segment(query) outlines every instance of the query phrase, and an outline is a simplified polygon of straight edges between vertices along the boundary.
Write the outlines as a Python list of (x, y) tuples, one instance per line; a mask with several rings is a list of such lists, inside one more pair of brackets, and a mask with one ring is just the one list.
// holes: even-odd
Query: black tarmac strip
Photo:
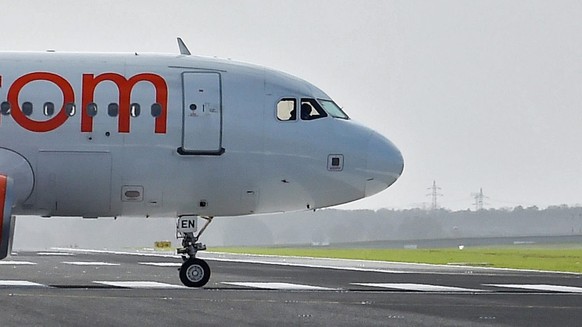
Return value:
[(183, 326), (190, 325), (213, 326), (519, 326), (580, 326), (582, 321), (582, 275), (539, 272), (439, 266), (379, 263), (370, 265), (357, 261), (312, 260), (299, 258), (289, 259), (204, 253), (199, 256), (206, 259), (212, 270), (210, 282), (203, 289), (190, 289), (181, 286), (177, 269), (182, 260), (177, 256), (118, 254), (60, 250), (41, 252), (21, 252), (0, 262), (0, 326)]

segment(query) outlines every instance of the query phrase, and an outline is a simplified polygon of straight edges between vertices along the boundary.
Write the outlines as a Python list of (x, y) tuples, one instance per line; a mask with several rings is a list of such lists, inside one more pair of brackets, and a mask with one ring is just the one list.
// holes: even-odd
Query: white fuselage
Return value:
[(185, 214), (211, 216), (238, 215), (322, 208), (355, 200), (377, 193), (395, 182), (402, 172), (403, 161), (399, 151), (387, 139), (351, 120), (328, 116), (310, 120), (280, 120), (277, 108), (282, 99), (296, 99), (297, 107), (303, 101), (331, 100), (325, 93), (309, 83), (288, 75), (256, 66), (192, 56), (118, 54), (0, 53), (0, 101), (4, 108), (0, 116), (0, 172), (14, 179), (16, 203), (12, 213), (48, 216), (176, 216)]

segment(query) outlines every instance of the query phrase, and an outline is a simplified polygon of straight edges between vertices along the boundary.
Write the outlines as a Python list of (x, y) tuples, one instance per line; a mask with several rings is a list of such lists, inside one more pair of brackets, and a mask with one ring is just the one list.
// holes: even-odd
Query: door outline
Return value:
[[(37, 161), (37, 171), (42, 172), (38, 174), (38, 182), (35, 187), (37, 195), (37, 206), (47, 211), (50, 215), (57, 216), (61, 215), (66, 216), (77, 215), (81, 212), (85, 212), (85, 217), (101, 217), (110, 216), (112, 205), (112, 175), (113, 165), (111, 153), (107, 151), (72, 151), (50, 150), (40, 150)], [(87, 190), (92, 196), (92, 200), (87, 204), (70, 201), (70, 198), (75, 198), (77, 194), (82, 193), (86, 189), (87, 185), (91, 185), (91, 190)], [(64, 166), (62, 161), (67, 162)]]
[[(220, 73), (215, 71), (197, 71), (195, 72), (189, 71), (187, 72), (182, 72), (181, 76), (182, 102), (182, 122), (181, 141), (181, 145), (177, 150), (178, 154), (183, 155), (201, 155), (220, 156), (226, 151), (222, 146), (223, 128), (223, 109), (222, 100), (223, 96), (222, 89), (222, 77)], [(219, 104), (218, 108), (220, 113), (218, 128), (218, 148), (215, 150), (203, 150), (189, 149), (185, 148), (185, 143), (188, 132), (188, 128), (186, 121), (187, 113), (189, 109), (189, 105), (187, 102), (187, 89), (186, 76), (190, 76), (203, 75), (201, 74), (216, 75), (218, 79), (218, 98)]]

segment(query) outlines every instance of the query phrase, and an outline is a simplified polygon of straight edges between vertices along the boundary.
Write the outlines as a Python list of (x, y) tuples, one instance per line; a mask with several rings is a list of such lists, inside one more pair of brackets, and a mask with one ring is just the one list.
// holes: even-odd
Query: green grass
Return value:
[(213, 248), (212, 252), (222, 252), (269, 255), (313, 257), (354, 259), (416, 263), (445, 264), (459, 264), (473, 266), (483, 266), (503, 268), (534, 269), (539, 270), (573, 272), (582, 273), (582, 248), (565, 248), (561, 249), (553, 248), (467, 248), (460, 250), (456, 248), (440, 249), (354, 249), (316, 248), (281, 248), (243, 247), (241, 248)]

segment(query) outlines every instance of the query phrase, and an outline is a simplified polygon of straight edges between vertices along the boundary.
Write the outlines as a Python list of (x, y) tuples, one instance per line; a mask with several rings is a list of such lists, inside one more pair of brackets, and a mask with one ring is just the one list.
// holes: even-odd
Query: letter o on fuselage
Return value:
[[(34, 72), (22, 76), (16, 80), (10, 87), (8, 94), (8, 100), (12, 106), (11, 114), (13, 118), (19, 125), (28, 130), (35, 132), (48, 132), (56, 129), (65, 123), (68, 117), (65, 108), (67, 103), (74, 103), (74, 90), (68, 81), (62, 77), (53, 73), (43, 72)], [(46, 81), (51, 82), (57, 86), (61, 91), (63, 95), (63, 104), (57, 115), (50, 119), (45, 121), (38, 121), (31, 119), (24, 114), (19, 103), (19, 95), (22, 89), (28, 84), (35, 81)]]

